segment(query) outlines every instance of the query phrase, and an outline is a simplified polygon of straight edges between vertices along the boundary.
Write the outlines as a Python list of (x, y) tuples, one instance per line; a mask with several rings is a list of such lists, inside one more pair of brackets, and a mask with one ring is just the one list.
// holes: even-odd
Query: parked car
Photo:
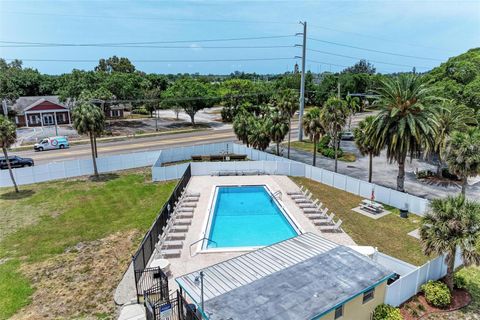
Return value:
[[(29, 167), (34, 166), (34, 162), (33, 159), (29, 158), (24, 158), (17, 156), (9, 156), (8, 158), (11, 166), (12, 168), (16, 168), (28, 166)], [(0, 169), (8, 169), (8, 167), (7, 162), (5, 157), (0, 157)]]
[(34, 146), (34, 150), (36, 151), (40, 151), (58, 149), (62, 149), (69, 148), (69, 142), (67, 137), (63, 136), (57, 136), (55, 137), (50, 137), (42, 139), (40, 142), (35, 144)]
[(341, 140), (354, 140), (354, 136), (353, 132), (342, 132), (341, 135)]

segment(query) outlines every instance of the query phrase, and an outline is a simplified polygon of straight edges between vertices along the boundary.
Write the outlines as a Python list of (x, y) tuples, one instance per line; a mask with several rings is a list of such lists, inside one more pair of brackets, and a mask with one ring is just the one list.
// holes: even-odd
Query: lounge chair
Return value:
[(329, 232), (335, 232), (342, 231), (340, 227), (341, 227), (342, 221), (340, 218), (333, 226), (324, 226), (320, 228), (322, 230), (320, 231)]

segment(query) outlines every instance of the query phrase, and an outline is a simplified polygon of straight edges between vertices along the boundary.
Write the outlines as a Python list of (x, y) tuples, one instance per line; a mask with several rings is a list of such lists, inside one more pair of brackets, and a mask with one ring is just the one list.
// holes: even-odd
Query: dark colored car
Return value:
[[(33, 159), (29, 158), (24, 158), (17, 156), (10, 156), (8, 157), (11, 167), (14, 168), (18, 168), (28, 166), (28, 167), (33, 166), (34, 166), (34, 162)], [(8, 167), (7, 162), (5, 157), (0, 157), (0, 169), (8, 169)]]

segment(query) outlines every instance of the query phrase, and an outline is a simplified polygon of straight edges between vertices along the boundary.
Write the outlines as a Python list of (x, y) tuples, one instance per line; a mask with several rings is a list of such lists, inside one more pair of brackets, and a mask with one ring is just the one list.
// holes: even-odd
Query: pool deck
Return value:
[(193, 176), (187, 186), (187, 192), (192, 193), (201, 193), (194, 212), (192, 222), (186, 235), (180, 257), (169, 259), (171, 274), (169, 282), (169, 286), (171, 290), (175, 290), (177, 285), (174, 279), (179, 276), (195, 271), (226, 260), (235, 257), (248, 251), (216, 251), (209, 252), (201, 251), (202, 242), (201, 241), (191, 247), (191, 255), (190, 252), (190, 245), (195, 242), (203, 238), (210, 212), (214, 191), (216, 186), (238, 185), (266, 185), (272, 192), (281, 191), (282, 195), (279, 201), (301, 232), (312, 232), (320, 235), (336, 243), (344, 245), (355, 245), (355, 242), (345, 233), (338, 233), (322, 232), (306, 217), (298, 206), (287, 194), (287, 192), (299, 190), (298, 186), (286, 176), (264, 175), (266, 176)]

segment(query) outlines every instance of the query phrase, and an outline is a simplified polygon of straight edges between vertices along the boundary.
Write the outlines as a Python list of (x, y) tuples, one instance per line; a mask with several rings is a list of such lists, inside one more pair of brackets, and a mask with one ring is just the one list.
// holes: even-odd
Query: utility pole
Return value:
[(298, 136), (298, 140), (301, 141), (303, 140), (303, 117), (305, 102), (305, 74), (306, 52), (306, 48), (307, 26), (307, 22), (305, 21), (299, 23), (303, 25), (303, 31), (302, 36), (303, 34), (302, 55), (301, 77), (300, 96), (299, 117)]
[(341, 86), (339, 81), (338, 80), (337, 87), (337, 98), (340, 99), (340, 95), (341, 97), (340, 92)]

